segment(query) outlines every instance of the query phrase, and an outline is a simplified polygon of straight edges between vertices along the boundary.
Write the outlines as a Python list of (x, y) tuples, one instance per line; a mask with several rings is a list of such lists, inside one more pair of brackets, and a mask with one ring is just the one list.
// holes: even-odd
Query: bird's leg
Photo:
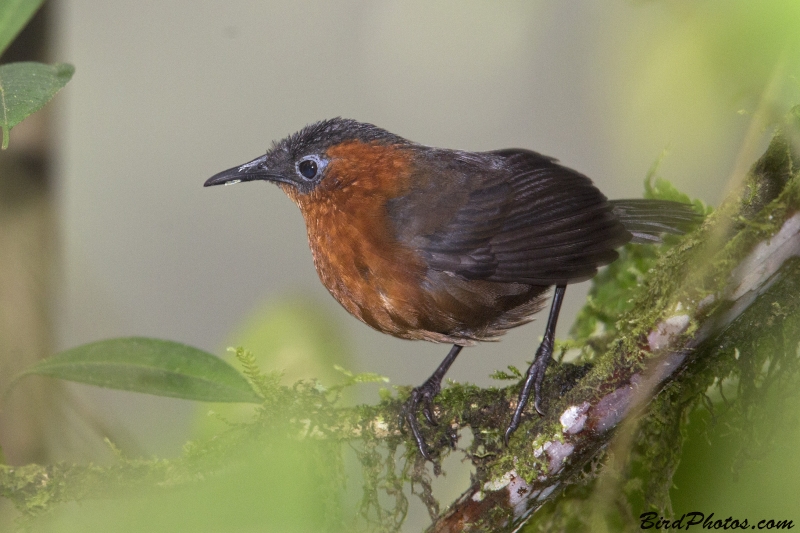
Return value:
[(558, 285), (555, 289), (551, 308), (543, 339), (527, 372), (525, 383), (520, 393), (517, 406), (504, 436), (505, 444), (508, 445), (509, 438), (519, 425), (522, 414), (528, 402), (532, 387), (534, 394), (534, 404), (536, 411), (541, 415), (545, 415), (541, 406), (541, 388), (545, 375), (546, 369), (551, 359), (554, 344), (556, 325), (566, 287), (565, 285)]
[(420, 404), (422, 401), (422, 411), (427, 421), (432, 425), (437, 425), (432, 412), (432, 399), (440, 392), (442, 379), (464, 346), (453, 345), (448, 354), (431, 376), (420, 386), (413, 389), (409, 399), (401, 414), (401, 424), (407, 423), (422, 455), (428, 460), (432, 461), (432, 457), (428, 451), (427, 446), (420, 430), (416, 415)]

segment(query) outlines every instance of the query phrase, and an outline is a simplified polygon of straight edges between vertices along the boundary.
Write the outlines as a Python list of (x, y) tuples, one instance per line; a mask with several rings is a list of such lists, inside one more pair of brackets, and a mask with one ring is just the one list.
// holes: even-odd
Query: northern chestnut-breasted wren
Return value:
[(516, 408), (506, 432), (506, 441), (517, 426), (532, 391), (536, 409), (541, 413), (541, 386), (552, 354), (556, 323), (566, 285), (593, 277), (598, 269), (619, 257), (615, 249), (629, 242), (659, 242), (661, 233), (679, 233), (698, 218), (689, 205), (659, 200), (608, 200), (586, 176), (559, 164), (556, 160), (525, 149), (470, 152), (419, 145), (370, 124), (338, 118), (312, 124), (275, 144), (266, 154), (207, 179), (205, 186), (260, 180), (276, 183), (299, 207), (305, 219), (311, 251), (320, 280), (347, 311), (371, 327), (399, 338), (454, 344), (446, 358), (425, 384), (413, 390), (404, 414), (422, 455), (431, 457), (416, 420), (419, 406), (430, 423), (435, 423), (430, 403), (440, 389), (442, 378), (462, 347), (499, 337), (509, 329), (527, 323), (545, 305), (548, 287), (556, 286), (544, 338), (529, 369)]

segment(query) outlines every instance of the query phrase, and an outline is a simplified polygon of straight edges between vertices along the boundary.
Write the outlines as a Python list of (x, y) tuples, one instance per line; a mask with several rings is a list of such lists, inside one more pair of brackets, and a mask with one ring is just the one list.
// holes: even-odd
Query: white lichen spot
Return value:
[(569, 406), (560, 417), (560, 422), (563, 428), (563, 432), (567, 434), (575, 434), (580, 432), (584, 427), (587, 417), (586, 413), (589, 409), (590, 405), (587, 401), (578, 406)]
[(690, 323), (690, 316), (685, 314), (670, 317), (657, 325), (655, 329), (648, 334), (648, 343), (651, 351), (656, 351), (665, 347), (676, 337), (686, 331)]
[(544, 450), (549, 458), (548, 469), (548, 474), (553, 475), (558, 473), (562, 469), (565, 462), (567, 460), (574, 450), (574, 445), (569, 443), (564, 443), (556, 441), (549, 441), (544, 444)]
[(517, 478), (517, 474), (515, 470), (511, 470), (510, 472), (506, 472), (502, 477), (496, 479), (490, 480), (485, 483), (482, 488), (483, 491), (497, 491), (507, 486), (511, 482), (512, 476)]
[(519, 516), (527, 511), (527, 504), (531, 496), (532, 487), (528, 484), (520, 476), (514, 475), (511, 478), (507, 488), (509, 495), (509, 503), (514, 509), (514, 515), (518, 517)]

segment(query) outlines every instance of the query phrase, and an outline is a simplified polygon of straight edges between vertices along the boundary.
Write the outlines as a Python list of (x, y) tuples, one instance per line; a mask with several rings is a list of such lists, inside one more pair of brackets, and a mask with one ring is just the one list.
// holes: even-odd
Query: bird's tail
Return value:
[(625, 199), (609, 201), (613, 208), (613, 212), (624, 226), (633, 236), (632, 243), (661, 243), (661, 235), (668, 233), (673, 234), (683, 234), (695, 227), (704, 218), (694, 210), (692, 205), (673, 201), (646, 199)]

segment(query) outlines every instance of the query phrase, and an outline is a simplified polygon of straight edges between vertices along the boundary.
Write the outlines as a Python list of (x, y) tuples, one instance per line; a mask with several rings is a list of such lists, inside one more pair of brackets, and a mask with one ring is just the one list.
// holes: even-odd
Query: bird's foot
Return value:
[(528, 370), (525, 382), (519, 395), (518, 402), (511, 421), (504, 434), (504, 443), (508, 447), (510, 437), (516, 430), (519, 426), (521, 418), (530, 398), (531, 392), (533, 392), (535, 409), (540, 416), (544, 416), (544, 410), (542, 404), (541, 390), (547, 367), (550, 361), (550, 353), (552, 348), (544, 350), (540, 347), (533, 362)]
[(401, 412), (400, 426), (407, 424), (421, 454), (426, 460), (433, 461), (433, 457), (422, 435), (417, 417), (417, 414), (421, 406), (422, 412), (428, 423), (433, 426), (437, 426), (438, 424), (433, 414), (432, 400), (441, 391), (441, 379), (437, 379), (433, 376), (420, 386), (415, 388), (411, 392), (410, 397)]
[(525, 382), (519, 396), (518, 403), (511, 421), (504, 435), (504, 443), (508, 447), (510, 436), (519, 426), (522, 414), (528, 402), (532, 389), (534, 394), (534, 405), (539, 415), (544, 415), (541, 399), (541, 390), (547, 367), (551, 360), (554, 346), (556, 325), (565, 291), (567, 285), (558, 285), (554, 291), (553, 300), (543, 339), (528, 370)]

